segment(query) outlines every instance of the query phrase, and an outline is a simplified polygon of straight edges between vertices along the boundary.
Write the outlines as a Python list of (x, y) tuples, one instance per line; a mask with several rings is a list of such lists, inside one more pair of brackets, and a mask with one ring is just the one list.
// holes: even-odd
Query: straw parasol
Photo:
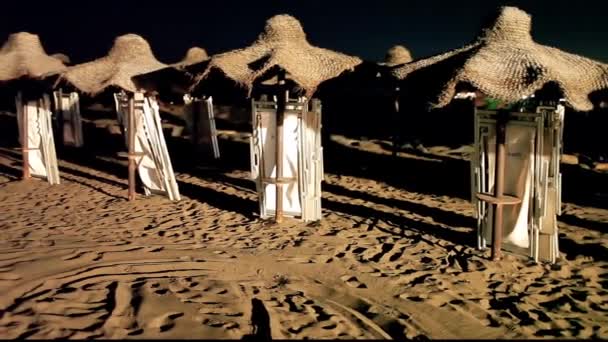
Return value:
[(71, 62), (70, 57), (65, 54), (61, 53), (57, 53), (50, 56), (57, 59), (59, 59), (63, 64), (67, 65), (72, 63)]
[(100, 93), (109, 87), (117, 87), (127, 91), (134, 92), (139, 89), (132, 80), (133, 76), (149, 72), (163, 68), (167, 66), (156, 59), (147, 41), (140, 36), (135, 34), (126, 34), (116, 38), (112, 47), (107, 56), (98, 59), (93, 61), (69, 67), (65, 72), (61, 73), (59, 78), (56, 83), (65, 82), (72, 85), (79, 90), (90, 95), (95, 95)]
[(516, 102), (524, 96), (529, 96), (550, 82), (556, 84), (565, 99), (574, 109), (585, 111), (593, 109), (593, 105), (587, 96), (596, 90), (608, 87), (608, 65), (554, 48), (536, 43), (531, 37), (531, 15), (515, 7), (501, 7), (496, 21), (489, 27), (484, 29), (476, 41), (462, 48), (400, 66), (392, 69), (392, 75), (401, 80), (407, 79), (425, 82), (436, 79), (441, 89), (432, 106), (439, 107), (447, 104), (452, 100), (458, 83), (468, 83), (487, 95), (506, 102)]
[(61, 71), (66, 68), (62, 61), (47, 54), (42, 46), (38, 35), (33, 34), (26, 32), (20, 32), (11, 34), (0, 50), (0, 82), (16, 80), (21, 78), (38, 79), (47, 74)]
[(346, 70), (351, 70), (362, 62), (359, 58), (350, 56), (329, 50), (312, 46), (307, 40), (306, 35), (299, 21), (290, 15), (281, 14), (267, 20), (264, 30), (253, 44), (248, 47), (216, 55), (210, 59), (209, 64), (205, 71), (197, 77), (192, 89), (196, 88), (200, 81), (206, 78), (212, 70), (218, 70), (230, 79), (247, 89), (250, 95), (255, 81), (266, 81), (274, 76), (273, 72), (279, 70), (285, 71), (287, 79), (292, 81), (303, 90), (306, 96), (311, 97), (320, 83), (336, 77)]
[(136, 86), (147, 91), (156, 92), (163, 96), (168, 96), (179, 95), (176, 100), (188, 92), (194, 81), (193, 75), (204, 70), (209, 59), (209, 57), (205, 49), (198, 47), (191, 47), (181, 61), (174, 63), (163, 68), (140, 74), (133, 76), (132, 79)]
[(173, 64), (173, 66), (180, 67), (187, 66), (205, 61), (205, 60), (210, 59), (205, 49), (195, 46), (187, 50), (186, 54), (183, 59), (179, 62)]
[(402, 45), (395, 45), (388, 50), (385, 56), (384, 62), (378, 63), (381, 65), (390, 66), (394, 66), (403, 64), (411, 62), (413, 60), (410, 52), (407, 48)]

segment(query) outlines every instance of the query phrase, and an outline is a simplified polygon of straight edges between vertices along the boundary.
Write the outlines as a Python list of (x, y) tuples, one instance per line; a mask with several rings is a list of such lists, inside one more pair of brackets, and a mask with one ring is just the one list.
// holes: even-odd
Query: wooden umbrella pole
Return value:
[(22, 124), (22, 149), (23, 167), (23, 171), (22, 176), (25, 181), (31, 177), (30, 173), (29, 164), (29, 146), (28, 127), (28, 123), (27, 100), (22, 97), (21, 100)]
[[(505, 145), (506, 137), (506, 126), (508, 118), (508, 112), (504, 111), (499, 111), (496, 123), (496, 150), (495, 175), (494, 196), (497, 198), (502, 198), (504, 194), (505, 163), (506, 155)], [(491, 258), (494, 262), (501, 259), (501, 252), (503, 229), (503, 204), (501, 201), (497, 201), (494, 205), (494, 215)]]
[[(396, 121), (392, 123), (394, 124), (393, 131), (393, 141), (392, 145), (393, 149), (393, 156), (398, 156), (398, 145), (397, 147), (398, 142), (399, 126)], [(400, 113), (399, 102), (399, 95), (400, 89), (397, 85), (394, 89), (394, 116), (396, 120), (397, 121), (399, 118)]]
[(128, 200), (131, 201), (135, 199), (135, 170), (136, 166), (135, 161), (135, 152), (134, 154), (135, 146), (135, 119), (134, 100), (131, 96), (129, 100), (128, 125), (128, 180), (129, 184), (128, 195)]
[(284, 117), (287, 99), (287, 95), (285, 87), (285, 72), (280, 72), (278, 76), (278, 87), (276, 127), (276, 146), (275, 150), (276, 154), (276, 173), (275, 186), (276, 190), (275, 213), (275, 220), (277, 223), (281, 223), (283, 219), (283, 154), (283, 139)]

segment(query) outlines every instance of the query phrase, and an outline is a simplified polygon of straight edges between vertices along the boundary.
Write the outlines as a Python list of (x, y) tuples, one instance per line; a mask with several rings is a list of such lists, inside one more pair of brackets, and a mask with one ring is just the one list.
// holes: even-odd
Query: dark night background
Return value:
[(533, 35), (538, 42), (608, 63), (608, 26), (606, 22), (608, 5), (606, 0), (510, 1), (487, 0), (447, 1), (430, 0), (418, 1), (271, 0), (149, 1), (4, 1), (0, 23), (0, 38), (4, 41), (11, 32), (26, 31), (39, 34), (48, 53), (65, 52), (76, 64), (104, 56), (117, 35), (137, 32), (149, 41), (157, 58), (168, 64), (181, 59), (190, 46), (204, 47), (211, 55), (250, 44), (262, 30), (265, 20), (275, 14), (288, 13), (300, 19), (312, 44), (359, 56), (368, 60), (381, 60), (389, 46), (402, 44), (409, 48), (415, 59), (459, 47), (474, 39), (484, 18), (501, 5), (516, 5), (533, 15)]

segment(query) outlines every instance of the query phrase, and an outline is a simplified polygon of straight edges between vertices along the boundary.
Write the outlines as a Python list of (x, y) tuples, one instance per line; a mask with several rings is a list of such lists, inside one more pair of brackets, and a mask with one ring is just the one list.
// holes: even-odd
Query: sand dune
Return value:
[(123, 160), (111, 157), (96, 158), (96, 165), (60, 160), (62, 184), (54, 187), (40, 180), (20, 181), (19, 153), (5, 146), (0, 149), (0, 227), (3, 237), (0, 250), (0, 338), (265, 338), (343, 338), (347, 339), (462, 338), (532, 338), (537, 337), (608, 338), (608, 263), (606, 259), (608, 209), (566, 203), (560, 225), (563, 257), (557, 265), (534, 264), (526, 258), (507, 254), (503, 260), (495, 264), (473, 246), (473, 213), (468, 200), (459, 197), (406, 190), (397, 185), (353, 174), (328, 172), (323, 189), (323, 222), (314, 225), (288, 220), (279, 226), (260, 221), (255, 215), (257, 200), (247, 172), (236, 168), (198, 173), (182, 171), (176, 173), (184, 199), (176, 204), (157, 196), (126, 202), (126, 170)]

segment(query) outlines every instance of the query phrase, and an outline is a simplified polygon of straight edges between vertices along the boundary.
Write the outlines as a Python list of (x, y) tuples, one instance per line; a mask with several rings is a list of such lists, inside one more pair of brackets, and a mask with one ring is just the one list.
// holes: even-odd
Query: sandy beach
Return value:
[[(192, 168), (183, 137), (168, 138), (182, 200), (175, 204), (160, 196), (144, 197), (140, 189), (136, 201), (127, 201), (127, 160), (116, 156), (121, 139), (114, 120), (88, 121), (85, 139), (107, 139), (108, 143), (85, 151), (58, 152), (62, 184), (53, 187), (41, 180), (21, 181), (21, 153), (17, 148), (13, 118), (3, 115), (0, 154), (0, 294), (0, 338), (160, 338), (299, 339), (306, 338), (383, 339), (608, 338), (608, 206), (601, 205), (608, 174), (564, 163), (564, 210), (559, 222), (561, 259), (556, 265), (537, 264), (527, 258), (507, 253), (501, 262), (488, 261), (489, 251), (476, 251), (473, 210), (469, 197), (467, 148), (430, 147), (428, 153), (401, 153), (395, 162), (383, 141), (363, 141), (335, 135), (325, 144), (325, 180), (323, 184), (323, 220), (317, 224), (306, 224), (289, 219), (280, 225), (267, 223), (257, 218), (257, 197), (248, 172), (248, 133), (220, 130), (221, 162)], [(579, 179), (594, 179), (588, 187)]]

